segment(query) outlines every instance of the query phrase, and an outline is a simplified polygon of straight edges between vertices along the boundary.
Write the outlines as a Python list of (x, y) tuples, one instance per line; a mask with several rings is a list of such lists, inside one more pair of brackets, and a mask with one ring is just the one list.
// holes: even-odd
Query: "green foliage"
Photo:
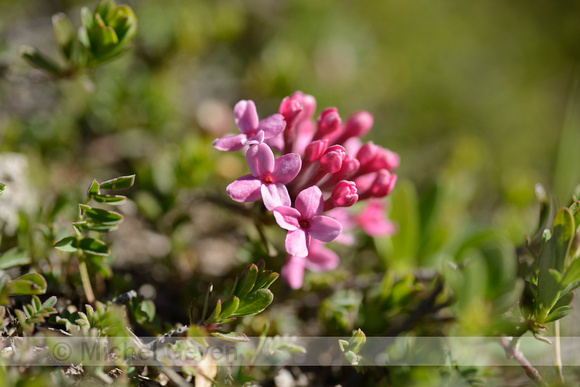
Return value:
[[(265, 262), (261, 259), (258, 265), (252, 264), (248, 265), (236, 278), (231, 294), (223, 303), (221, 299), (218, 300), (211, 314), (205, 318), (211, 292), (209, 291), (204, 304), (204, 309), (201, 326), (216, 326), (233, 320), (240, 317), (253, 316), (262, 312), (272, 303), (274, 296), (269, 287), (280, 275), (270, 270), (265, 270)], [(247, 337), (243, 333), (231, 332), (227, 333), (219, 332), (211, 332), (214, 336), (233, 341), (247, 341)]]
[(73, 77), (86, 68), (93, 68), (120, 55), (128, 49), (137, 31), (137, 19), (131, 8), (125, 5), (117, 6), (114, 0), (101, 0), (92, 13), (86, 6), (81, 9), (82, 26), (75, 32), (71, 22), (65, 14), (60, 13), (53, 16), (52, 21), (56, 42), (66, 63), (62, 65), (31, 46), (24, 46), (20, 48), (20, 55), (31, 65), (47, 72), (56, 77)]
[(48, 298), (43, 304), (36, 295), (33, 295), (31, 304), (24, 305), (23, 310), (16, 310), (15, 312), (22, 330), (30, 333), (34, 329), (34, 325), (38, 323), (44, 323), (46, 318), (53, 314), (57, 314), (58, 312), (54, 307), (58, 299), (54, 296)]

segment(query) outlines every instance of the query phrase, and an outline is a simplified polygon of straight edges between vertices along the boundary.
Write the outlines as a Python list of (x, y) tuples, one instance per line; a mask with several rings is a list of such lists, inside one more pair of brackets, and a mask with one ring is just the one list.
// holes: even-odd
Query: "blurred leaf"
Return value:
[(229, 341), (234, 342), (249, 342), (249, 338), (244, 334), (240, 332), (233, 332), (225, 333), (217, 332), (213, 332), (212, 335), (219, 338)]
[(62, 70), (59, 65), (49, 58), (34, 48), (29, 46), (21, 46), (19, 50), (20, 56), (28, 62), (32, 66), (46, 71), (54, 75), (58, 76), (62, 74)]
[[(93, 28), (94, 22), (94, 18), (92, 13), (87, 7), (83, 7), (82, 9), (81, 7), (81, 16), (82, 24), (84, 28), (85, 32)], [(87, 45), (88, 48), (91, 45)]]
[(5, 191), (6, 185), (2, 183), (0, 183), (0, 195)]
[(116, 190), (127, 189), (134, 185), (135, 179), (135, 175), (131, 175), (129, 176), (124, 176), (102, 182), (100, 185), (100, 189), (112, 190)]
[(114, 29), (118, 37), (120, 46), (125, 45), (136, 35), (137, 19), (131, 8), (125, 5), (114, 8), (106, 19), (107, 24)]
[(388, 257), (390, 267), (411, 268), (416, 264), (419, 245), (420, 220), (419, 215), (417, 194), (414, 185), (407, 180), (397, 181), (397, 185), (392, 194), (392, 201), (390, 217), (398, 226), (398, 232), (391, 238), (393, 247), (391, 257)]
[(555, 264), (554, 268), (560, 272), (563, 272), (568, 263), (567, 260), (571, 244), (575, 234), (574, 219), (571, 212), (568, 208), (561, 208), (557, 213), (554, 219), (552, 238), (554, 239), (554, 244)]
[(113, 0), (100, 0), (95, 9), (95, 14), (98, 14), (102, 20), (106, 20), (109, 14), (116, 6), (116, 2)]
[(562, 286), (567, 286), (575, 282), (580, 281), (580, 259), (575, 259), (567, 270), (561, 282)]
[(72, 49), (75, 36), (72, 25), (70, 21), (66, 15), (62, 13), (58, 13), (52, 17), (52, 22), (56, 40), (65, 58), (69, 61), (72, 57)]
[(272, 303), (274, 297), (272, 292), (268, 289), (261, 289), (251, 293), (246, 297), (240, 301), (240, 305), (234, 314), (232, 314), (232, 317), (237, 317), (253, 315), (257, 314), (261, 312)]
[(5, 270), (14, 267), (29, 264), (31, 260), (27, 253), (17, 248), (13, 248), (5, 252), (0, 258), (0, 270)]
[(17, 295), (19, 294), (24, 295), (43, 294), (46, 292), (47, 284), (45, 279), (40, 274), (34, 273), (31, 273), (21, 276), (7, 284), (3, 292), (7, 294)]
[(544, 323), (547, 323), (555, 321), (560, 319), (566, 316), (572, 312), (572, 307), (568, 306), (563, 306), (556, 309), (549, 314), (544, 321)]

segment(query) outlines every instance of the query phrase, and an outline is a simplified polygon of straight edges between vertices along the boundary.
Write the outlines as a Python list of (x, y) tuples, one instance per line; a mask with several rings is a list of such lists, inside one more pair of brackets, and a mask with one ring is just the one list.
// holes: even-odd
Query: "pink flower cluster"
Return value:
[[(355, 112), (343, 123), (336, 108), (326, 108), (314, 119), (316, 101), (312, 96), (297, 92), (282, 100), (278, 113), (259, 121), (254, 102), (242, 100), (234, 107), (235, 123), (242, 134), (226, 136), (214, 141), (214, 148), (224, 151), (244, 150), (250, 173), (237, 179), (227, 187), (227, 192), (233, 200), (240, 202), (252, 202), (261, 199), (268, 210), (272, 212), (279, 226), (288, 231), (285, 242), (285, 248), (289, 255), (282, 271), (283, 276), (292, 288), (299, 288), (302, 284), (304, 268), (317, 271), (330, 270), (338, 265), (338, 256), (322, 244), (336, 239), (345, 243), (351, 242), (349, 235), (340, 233), (359, 226), (370, 236), (389, 235), (395, 228), (384, 216), (384, 207), (377, 199), (387, 196), (392, 190), (397, 178), (393, 171), (399, 166), (399, 155), (370, 142), (362, 144), (359, 138), (365, 135), (373, 125), (373, 115), (364, 111)], [(371, 199), (368, 206), (358, 215), (351, 214), (346, 208), (366, 199)], [(275, 158), (274, 151), (282, 155)]]

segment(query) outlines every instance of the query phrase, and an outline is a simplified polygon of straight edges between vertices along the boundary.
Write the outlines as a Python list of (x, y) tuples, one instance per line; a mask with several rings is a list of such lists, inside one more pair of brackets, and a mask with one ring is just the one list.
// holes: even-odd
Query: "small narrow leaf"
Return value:
[(57, 298), (56, 296), (52, 296), (46, 300), (42, 305), (42, 309), (52, 308), (56, 303), (57, 302)]
[(572, 312), (572, 307), (568, 306), (563, 306), (554, 310), (548, 315), (544, 321), (544, 323), (547, 323), (555, 321), (560, 319), (566, 316)]
[(239, 306), (235, 313), (231, 317), (237, 317), (253, 315), (260, 313), (270, 305), (274, 298), (273, 294), (270, 290), (266, 289), (261, 289), (251, 293), (241, 301)]
[(268, 270), (260, 273), (257, 279), (255, 284), (254, 289), (269, 288), (269, 287), (279, 276), (279, 274), (275, 272)]
[(577, 259), (572, 262), (570, 266), (567, 270), (561, 282), (562, 286), (566, 286), (570, 284), (579, 280), (580, 280), (580, 259)]
[(20, 56), (28, 62), (32, 66), (41, 69), (58, 76), (62, 74), (62, 70), (58, 64), (51, 59), (47, 57), (36, 49), (32, 47), (28, 46), (21, 46), (19, 50)]
[(92, 198), (97, 202), (102, 203), (110, 205), (120, 205), (125, 203), (126, 202), (126, 198), (125, 196), (117, 195), (96, 195)]
[(99, 183), (95, 180), (94, 179), (90, 186), (87, 193), (89, 197), (94, 197), (94, 196), (99, 194)]
[(238, 297), (241, 300), (253, 289), (258, 275), (258, 267), (254, 264), (249, 264), (244, 270), (239, 277), (236, 288), (234, 291), (234, 295)]
[(92, 208), (86, 205), (79, 205), (81, 210), (82, 214), (90, 218), (96, 222), (108, 225), (118, 224), (123, 220), (123, 216), (119, 213), (105, 210), (97, 208)]
[(64, 56), (68, 60), (70, 60), (72, 56), (72, 48), (74, 37), (74, 33), (72, 25), (70, 21), (66, 15), (62, 13), (58, 13), (52, 17), (52, 22), (56, 40)]
[(211, 324), (217, 321), (217, 319), (220, 314), (222, 307), (221, 300), (218, 300), (216, 304), (215, 308), (211, 315), (203, 322), (206, 324)]
[(131, 175), (129, 176), (124, 176), (102, 182), (100, 185), (101, 189), (114, 190), (127, 189), (134, 185), (135, 179), (135, 175)]
[(234, 342), (249, 342), (249, 338), (243, 333), (239, 332), (233, 332), (225, 333), (217, 332), (213, 332), (212, 335), (227, 341)]
[(575, 231), (574, 225), (575, 223), (572, 213), (568, 208), (561, 208), (557, 213), (554, 219), (552, 238), (554, 239), (554, 244), (555, 264), (554, 268), (560, 272), (563, 272), (568, 263), (568, 256), (571, 244), (574, 237)]

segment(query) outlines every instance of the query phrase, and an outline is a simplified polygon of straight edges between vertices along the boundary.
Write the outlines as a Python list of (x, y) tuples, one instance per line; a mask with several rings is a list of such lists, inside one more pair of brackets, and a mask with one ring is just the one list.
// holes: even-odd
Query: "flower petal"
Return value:
[(281, 206), (274, 209), (273, 212), (276, 221), (280, 227), (286, 230), (292, 231), (300, 228), (299, 223), (300, 213), (295, 209), (291, 207), (287, 206)]
[(250, 202), (258, 200), (261, 196), (260, 188), (261, 186), (261, 181), (257, 178), (251, 175), (246, 175), (239, 178), (227, 186), (226, 190), (229, 195), (234, 201), (241, 202)]
[(310, 244), (309, 253), (304, 264), (306, 268), (312, 271), (319, 272), (331, 270), (335, 269), (338, 265), (340, 259), (338, 255), (333, 251), (325, 247), (324, 247), (323, 243), (315, 239), (313, 239)]
[(275, 160), (274, 170), (273, 168), (272, 176), (275, 182), (279, 183), (286, 184), (292, 181), (297, 175), (301, 169), (302, 163), (301, 159), (299, 155), (294, 153), (290, 153), (282, 156)]
[(245, 134), (253, 134), (257, 128), (259, 123), (259, 120), (254, 102), (250, 100), (241, 100), (235, 105), (234, 109), (235, 121), (236, 125), (241, 132)]
[(307, 231), (312, 237), (321, 241), (325, 242), (329, 242), (337, 238), (342, 231), (342, 227), (340, 223), (334, 219), (327, 216), (317, 215), (312, 218), (310, 226)]
[(274, 114), (262, 120), (258, 125), (258, 130), (264, 131), (264, 138), (269, 139), (273, 138), (282, 133), (286, 126), (286, 122), (281, 114)]
[(300, 229), (295, 229), (297, 230), (289, 231), (285, 240), (285, 247), (287, 252), (291, 255), (299, 257), (306, 257), (308, 254), (308, 248), (310, 241), (310, 237), (304, 230)]
[(248, 165), (250, 169), (251, 174), (257, 177), (263, 178), (271, 175), (274, 168), (275, 162), (274, 155), (272, 151), (269, 146), (263, 143), (258, 144), (250, 146), (246, 154), (246, 160)]
[(303, 257), (289, 256), (287, 260), (283, 266), (281, 272), (283, 278), (288, 285), (293, 289), (298, 289), (302, 286), (304, 274), (305, 260)]
[(272, 184), (262, 184), (261, 189), (261, 193), (264, 204), (267, 209), (271, 211), (280, 206), (285, 206), (289, 207), (291, 203), (290, 197), (287, 189), (285, 185), (278, 183), (274, 183)]
[(296, 198), (295, 207), (300, 213), (303, 219), (312, 219), (315, 215), (319, 215), (322, 213), (324, 204), (323, 202), (322, 193), (318, 186), (312, 186), (304, 190), (299, 193)]
[(223, 151), (236, 151), (242, 149), (245, 144), (247, 138), (245, 134), (241, 134), (237, 135), (231, 135), (227, 136), (214, 140), (213, 145), (216, 149)]

